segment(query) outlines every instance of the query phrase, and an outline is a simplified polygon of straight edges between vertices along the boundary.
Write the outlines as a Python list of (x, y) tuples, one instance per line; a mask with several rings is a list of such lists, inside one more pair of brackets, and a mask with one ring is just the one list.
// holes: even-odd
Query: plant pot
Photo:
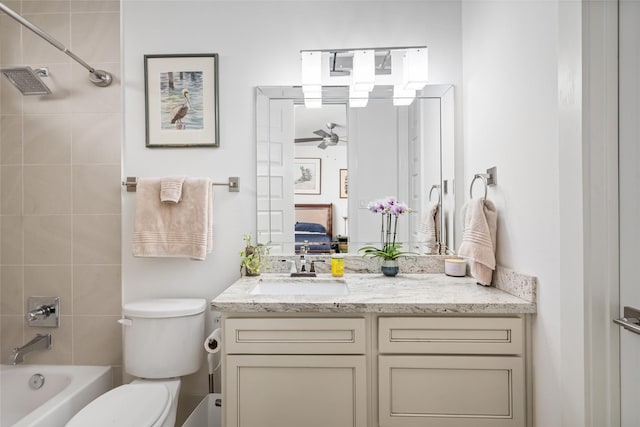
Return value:
[(381, 269), (382, 273), (386, 276), (393, 277), (397, 275), (399, 271), (399, 264), (397, 260), (383, 260), (381, 267)]
[(260, 274), (260, 273), (248, 268), (248, 267), (245, 266), (245, 275), (248, 276), (259, 276)]

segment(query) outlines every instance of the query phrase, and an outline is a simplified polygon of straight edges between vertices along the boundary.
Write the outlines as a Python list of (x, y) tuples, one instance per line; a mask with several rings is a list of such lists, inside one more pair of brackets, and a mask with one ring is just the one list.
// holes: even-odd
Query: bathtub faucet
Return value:
[(15, 365), (23, 362), (23, 358), (25, 354), (33, 351), (40, 350), (50, 349), (52, 346), (52, 341), (51, 334), (37, 334), (36, 337), (21, 347), (17, 347), (13, 349), (10, 355), (8, 360), (8, 364)]
[(52, 305), (42, 305), (39, 307), (28, 312), (25, 317), (30, 322), (32, 322), (40, 317), (47, 318), (51, 315), (56, 313), (55, 305), (51, 304)]

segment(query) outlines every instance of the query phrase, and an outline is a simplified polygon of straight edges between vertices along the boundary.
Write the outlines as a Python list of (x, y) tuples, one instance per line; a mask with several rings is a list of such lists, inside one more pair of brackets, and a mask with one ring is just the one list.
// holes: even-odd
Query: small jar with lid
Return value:
[(447, 258), (444, 260), (445, 264), (445, 274), (449, 276), (462, 277), (466, 275), (466, 271), (467, 265), (466, 260), (461, 258)]
[(333, 277), (342, 277), (344, 274), (344, 254), (340, 253), (336, 253), (331, 255), (331, 272)]

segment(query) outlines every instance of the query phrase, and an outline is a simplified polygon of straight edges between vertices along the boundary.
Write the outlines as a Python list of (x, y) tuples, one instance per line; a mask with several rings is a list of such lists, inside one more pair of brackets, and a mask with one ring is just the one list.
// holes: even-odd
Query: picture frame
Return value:
[(295, 194), (302, 194), (317, 195), (321, 194), (321, 158), (294, 158), (294, 190)]
[(339, 192), (339, 198), (345, 199), (348, 198), (348, 170), (346, 169), (339, 169), (339, 181), (340, 185)]
[(146, 148), (164, 147), (219, 147), (218, 54), (188, 54), (144, 55)]

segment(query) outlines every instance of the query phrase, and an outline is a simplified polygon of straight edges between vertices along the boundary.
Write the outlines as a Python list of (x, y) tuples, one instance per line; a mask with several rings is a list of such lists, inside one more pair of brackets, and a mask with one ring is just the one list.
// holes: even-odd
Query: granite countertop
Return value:
[[(376, 313), (478, 313), (523, 314), (536, 313), (536, 303), (521, 298), (497, 288), (477, 285), (475, 279), (468, 277), (450, 277), (440, 273), (412, 273), (389, 277), (379, 274), (347, 274), (342, 278), (334, 279), (345, 281), (349, 289), (349, 295), (252, 295), (248, 293), (261, 281), (275, 280), (296, 281), (287, 274), (268, 273), (257, 277), (243, 277), (235, 282), (221, 294), (211, 301), (211, 309), (224, 312), (279, 312)], [(331, 274), (319, 274), (317, 280), (333, 280)]]

